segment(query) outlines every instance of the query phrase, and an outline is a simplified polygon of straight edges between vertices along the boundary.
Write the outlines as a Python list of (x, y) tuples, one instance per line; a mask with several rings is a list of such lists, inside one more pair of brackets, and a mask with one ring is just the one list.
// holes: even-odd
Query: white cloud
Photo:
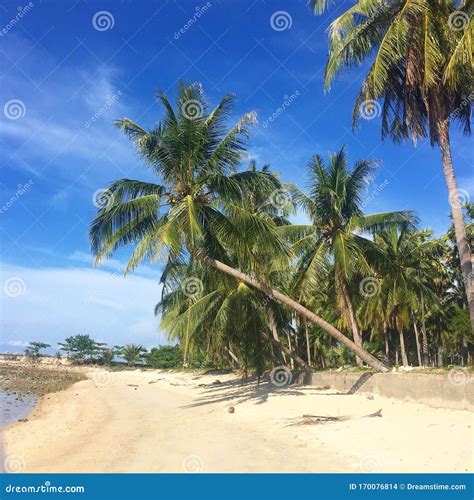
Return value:
[[(40, 340), (54, 345), (68, 336), (84, 332), (111, 345), (136, 342), (148, 345), (155, 345), (167, 343), (166, 336), (158, 331), (159, 318), (154, 317), (154, 307), (161, 297), (161, 287), (156, 280), (141, 276), (133, 275), (124, 278), (116, 273), (96, 269), (76, 268), (46, 268), (40, 269), (11, 265), (1, 266), (2, 286), (1, 315), (2, 345), (27, 340)], [(5, 287), (6, 281), (13, 277), (18, 278), (24, 283), (23, 293), (18, 296), (9, 296)]]

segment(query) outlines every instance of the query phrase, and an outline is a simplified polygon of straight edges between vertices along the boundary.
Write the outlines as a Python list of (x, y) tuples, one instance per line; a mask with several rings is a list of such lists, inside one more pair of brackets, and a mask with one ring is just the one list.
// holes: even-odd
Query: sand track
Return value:
[[(27, 472), (366, 472), (473, 472), (473, 436), (474, 414), (466, 411), (439, 409), (364, 395), (341, 395), (307, 386), (292, 386), (277, 390), (265, 382), (259, 388), (254, 384), (243, 384), (232, 375), (217, 376), (135, 371), (111, 372), (88, 370), (88, 378), (63, 391), (44, 396), (26, 423), (11, 424), (4, 432), (5, 455), (19, 457)], [(311, 425), (300, 425), (303, 414), (350, 418)], [(364, 416), (383, 408), (383, 417), (364, 418)], [(235, 414), (226, 411), (231, 404), (235, 407)], [(223, 383), (211, 385), (217, 378)]]

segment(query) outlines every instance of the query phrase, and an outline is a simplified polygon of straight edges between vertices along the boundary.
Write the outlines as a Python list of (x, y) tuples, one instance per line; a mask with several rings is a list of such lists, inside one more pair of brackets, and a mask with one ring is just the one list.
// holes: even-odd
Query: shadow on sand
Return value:
[(250, 378), (246, 381), (241, 379), (237, 379), (218, 383), (213, 383), (202, 387), (203, 391), (196, 401), (188, 405), (183, 406), (183, 408), (190, 408), (204, 406), (210, 404), (232, 401), (237, 404), (247, 401), (252, 401), (256, 404), (264, 404), (268, 399), (270, 395), (274, 396), (285, 395), (302, 396), (307, 394), (328, 396), (329, 395), (353, 395), (369, 380), (373, 373), (367, 372), (362, 374), (355, 384), (346, 392), (326, 392), (329, 387), (318, 387), (307, 385), (290, 384), (283, 387), (277, 387), (272, 384), (268, 378), (262, 379), (259, 385), (256, 378)]

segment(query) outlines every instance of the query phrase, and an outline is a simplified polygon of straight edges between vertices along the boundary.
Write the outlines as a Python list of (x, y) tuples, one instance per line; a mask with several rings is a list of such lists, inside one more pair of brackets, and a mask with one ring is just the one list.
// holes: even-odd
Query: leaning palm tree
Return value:
[(376, 254), (372, 241), (363, 234), (372, 235), (378, 230), (390, 227), (404, 227), (412, 225), (415, 219), (409, 211), (379, 213), (368, 215), (363, 214), (363, 195), (367, 180), (371, 176), (378, 163), (370, 160), (362, 160), (357, 162), (352, 170), (349, 169), (345, 149), (341, 148), (338, 153), (330, 156), (328, 167), (321, 156), (315, 155), (308, 165), (309, 177), (309, 196), (295, 187), (292, 188), (293, 197), (310, 218), (310, 225), (291, 225), (281, 228), (287, 236), (296, 237), (293, 250), (301, 256), (296, 274), (298, 289), (317, 284), (328, 261), (333, 262), (337, 295), (341, 313), (347, 328), (352, 332), (353, 339), (357, 346), (362, 346), (362, 337), (358, 320), (349, 288), (350, 282), (359, 274), (365, 275), (368, 279), (372, 279), (373, 271), (371, 267), (370, 255)]
[[(245, 140), (249, 134), (249, 126), (256, 121), (253, 113), (246, 114), (228, 131), (225, 124), (232, 108), (233, 95), (227, 96), (211, 111), (200, 86), (195, 84), (185, 85), (180, 83), (175, 110), (163, 92), (157, 95), (165, 109), (165, 116), (156, 127), (148, 131), (129, 119), (119, 120), (118, 127), (133, 140), (137, 151), (160, 179), (162, 184), (123, 179), (111, 183), (107, 196), (107, 201), (99, 210), (91, 225), (90, 232), (92, 250), (98, 263), (124, 245), (131, 244), (135, 246), (125, 272), (131, 271), (146, 259), (155, 260), (162, 256), (203, 262), (285, 304), (310, 321), (317, 324), (377, 370), (385, 371), (387, 367), (327, 322), (286, 295), (268, 285), (263, 277), (255, 275), (255, 249), (264, 248), (278, 258), (288, 252), (282, 239), (277, 235), (274, 220), (265, 213), (251, 213), (243, 207), (244, 192), (261, 190), (270, 194), (279, 189), (279, 181), (270, 172), (236, 171), (245, 153)], [(245, 272), (224, 262), (227, 250), (234, 251), (246, 264)]]
[[(472, 39), (474, 24), (472, 17), (473, 0), (456, 1), (452, 0), (359, 0), (331, 23), (329, 30), (329, 55), (325, 75), (325, 88), (330, 88), (331, 83), (342, 69), (359, 64), (365, 59), (371, 59), (372, 63), (354, 107), (354, 126), (360, 117), (371, 117), (377, 114), (379, 105), (377, 101), (381, 100), (382, 137), (390, 137), (397, 142), (404, 139), (416, 140), (429, 136), (432, 145), (438, 145), (440, 149), (445, 180), (447, 185), (463, 280), (469, 306), (471, 321), (474, 329), (474, 292), (473, 288), (471, 254), (463, 221), (462, 204), (456, 181), (450, 145), (450, 123), (455, 120), (459, 122), (466, 134), (470, 134), (470, 115), (473, 90)], [(333, 2), (329, 0), (309, 0), (315, 13), (320, 13)]]

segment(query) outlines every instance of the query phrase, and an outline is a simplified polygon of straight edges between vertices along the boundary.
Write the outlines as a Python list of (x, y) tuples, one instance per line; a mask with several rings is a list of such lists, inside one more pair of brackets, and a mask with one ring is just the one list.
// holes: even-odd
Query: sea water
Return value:
[(38, 397), (32, 394), (25, 394), (14, 391), (0, 391), (0, 426), (4, 426), (21, 419), (26, 418), (36, 404)]

